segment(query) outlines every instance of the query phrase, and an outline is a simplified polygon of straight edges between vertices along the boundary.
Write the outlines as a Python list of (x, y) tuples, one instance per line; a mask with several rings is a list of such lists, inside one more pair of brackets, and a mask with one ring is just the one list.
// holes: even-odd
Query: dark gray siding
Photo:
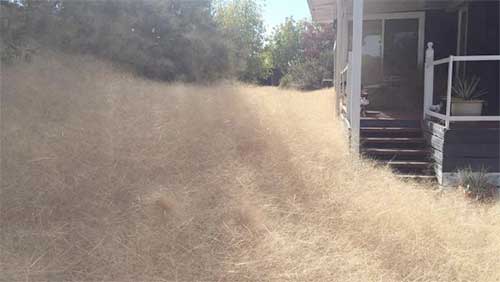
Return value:
[[(471, 1), (468, 5), (469, 17), (468, 21), (467, 46), (467, 55), (500, 55), (500, 1), (496, 0), (492, 1)], [(458, 12), (455, 10), (432, 10), (426, 12), (425, 42), (434, 42), (435, 58), (439, 59), (453, 55), (457, 55)], [(486, 102), (483, 115), (500, 115), (500, 62), (496, 61), (489, 62), (469, 62), (465, 63), (467, 76), (476, 76), (481, 77), (480, 88), (487, 90), (487, 95), (483, 97)], [(435, 68), (434, 81), (434, 93), (446, 93), (448, 69), (446, 65), (441, 65)], [(440, 102), (439, 95), (435, 95), (433, 103), (435, 104)]]
[(436, 168), (440, 173), (455, 172), (459, 169), (469, 167), (476, 169), (483, 167), (487, 168), (489, 172), (500, 172), (500, 128), (496, 127), (488, 128), (468, 127), (470, 128), (452, 128), (447, 130), (442, 126), (427, 120), (424, 127), (427, 141), (432, 149), (432, 157), (435, 162)]
[[(434, 10), (426, 11), (425, 32), (425, 43), (434, 42), (435, 59), (441, 59), (456, 54), (457, 38), (457, 29), (458, 17), (456, 11)], [(446, 93), (448, 70), (445, 64), (435, 68), (434, 79), (434, 93)], [(435, 95), (433, 103), (434, 104), (440, 103), (439, 95)]]
[[(500, 1), (475, 1), (470, 3), (469, 10), (469, 17), (467, 51), (467, 55), (500, 55)], [(471, 62), (467, 63), (467, 74), (471, 76), (478, 75), (481, 79), (480, 86), (489, 93), (484, 97), (487, 103), (484, 109), (486, 115), (500, 115), (500, 62), (494, 61), (492, 62)]]

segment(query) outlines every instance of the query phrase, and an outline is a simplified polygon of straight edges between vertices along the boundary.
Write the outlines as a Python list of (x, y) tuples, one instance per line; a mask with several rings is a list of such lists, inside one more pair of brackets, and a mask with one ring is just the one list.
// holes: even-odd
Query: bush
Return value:
[(307, 59), (302, 62), (294, 62), (289, 68), (289, 72), (281, 79), (280, 83), (280, 87), (287, 88), (295, 88), (301, 90), (311, 90), (320, 89), (322, 85), (322, 81), (325, 74), (327, 72), (318, 59)]
[(467, 196), (474, 199), (478, 201), (486, 201), (492, 199), (495, 195), (496, 190), (495, 186), (488, 182), (487, 175), (488, 170), (486, 168), (482, 168), (478, 171), (474, 171), (469, 167), (458, 171), (459, 176), (460, 184), (464, 191)]
[(32, 45), (73, 54), (90, 54), (133, 70), (149, 78), (168, 81), (177, 81), (198, 82), (213, 81), (230, 76), (229, 47), (223, 40), (223, 33), (218, 28), (211, 11), (211, 1), (201, 1), (195, 4), (180, 0), (118, 0), (84, 1), (75, 0), (13, 1), (0, 0), (0, 58), (3, 63), (13, 63), (20, 59), (28, 60), (34, 52)]

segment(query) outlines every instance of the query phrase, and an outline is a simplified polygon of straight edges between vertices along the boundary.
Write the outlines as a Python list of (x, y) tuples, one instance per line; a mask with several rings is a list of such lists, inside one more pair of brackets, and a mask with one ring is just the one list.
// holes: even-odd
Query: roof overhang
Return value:
[[(444, 9), (456, 6), (466, 0), (388, 0), (364, 0), (365, 8), (365, 14), (382, 13), (408, 12), (423, 11), (427, 10)], [(308, 2), (313, 21), (320, 23), (330, 23), (334, 21), (336, 17), (336, 12), (337, 0), (308, 0)], [(348, 8), (348, 13), (352, 12), (349, 10), (352, 6), (352, 0), (340, 0), (345, 3)]]

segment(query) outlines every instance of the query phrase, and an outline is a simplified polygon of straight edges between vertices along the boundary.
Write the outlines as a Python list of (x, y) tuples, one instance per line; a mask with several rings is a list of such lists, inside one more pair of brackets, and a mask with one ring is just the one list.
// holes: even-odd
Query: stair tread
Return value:
[(425, 179), (432, 180), (436, 179), (436, 176), (432, 175), (426, 175), (408, 174), (397, 174), (398, 177), (405, 179)]
[(364, 121), (374, 121), (391, 122), (419, 122), (416, 120), (407, 119), (403, 119), (388, 117), (364, 117), (359, 120)]
[(387, 161), (386, 163), (390, 165), (430, 165), (433, 164), (429, 161)]
[(411, 127), (361, 127), (360, 130), (365, 131), (396, 131), (415, 132), (421, 132), (422, 130), (421, 128)]
[(386, 142), (390, 143), (397, 142), (424, 142), (425, 140), (425, 138), (421, 137), (365, 137), (361, 138), (362, 141), (371, 142)]
[(369, 118), (362, 120), (366, 123), (359, 128), (362, 135), (360, 139), (361, 149), (362, 153), (371, 158), (375, 159), (380, 163), (388, 166), (392, 168), (398, 177), (405, 179), (422, 180), (435, 180), (433, 166), (433, 162), (429, 159), (431, 151), (426, 145), (426, 140), (423, 136), (423, 129), (417, 124), (401, 119), (382, 118), (376, 119)]
[(429, 149), (414, 149), (386, 148), (364, 148), (363, 150), (364, 152), (379, 153), (428, 153), (430, 152)]

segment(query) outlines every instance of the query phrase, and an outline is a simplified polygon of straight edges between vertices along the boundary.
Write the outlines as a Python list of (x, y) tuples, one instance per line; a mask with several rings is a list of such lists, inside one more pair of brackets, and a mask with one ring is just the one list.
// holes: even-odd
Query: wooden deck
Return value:
[[(423, 115), (420, 113), (408, 113), (393, 111), (367, 111), (365, 117), (361, 117), (362, 121), (401, 121), (416, 121), (421, 122)], [(495, 129), (500, 129), (500, 122), (494, 121), (472, 121), (470, 122), (450, 122), (450, 129), (470, 129), (479, 128), (488, 129), (486, 128)], [(440, 122), (434, 121), (438, 123)]]
[(422, 114), (416, 113), (408, 113), (392, 111), (366, 111), (366, 116), (361, 118), (363, 120), (418, 120), (422, 119)]

